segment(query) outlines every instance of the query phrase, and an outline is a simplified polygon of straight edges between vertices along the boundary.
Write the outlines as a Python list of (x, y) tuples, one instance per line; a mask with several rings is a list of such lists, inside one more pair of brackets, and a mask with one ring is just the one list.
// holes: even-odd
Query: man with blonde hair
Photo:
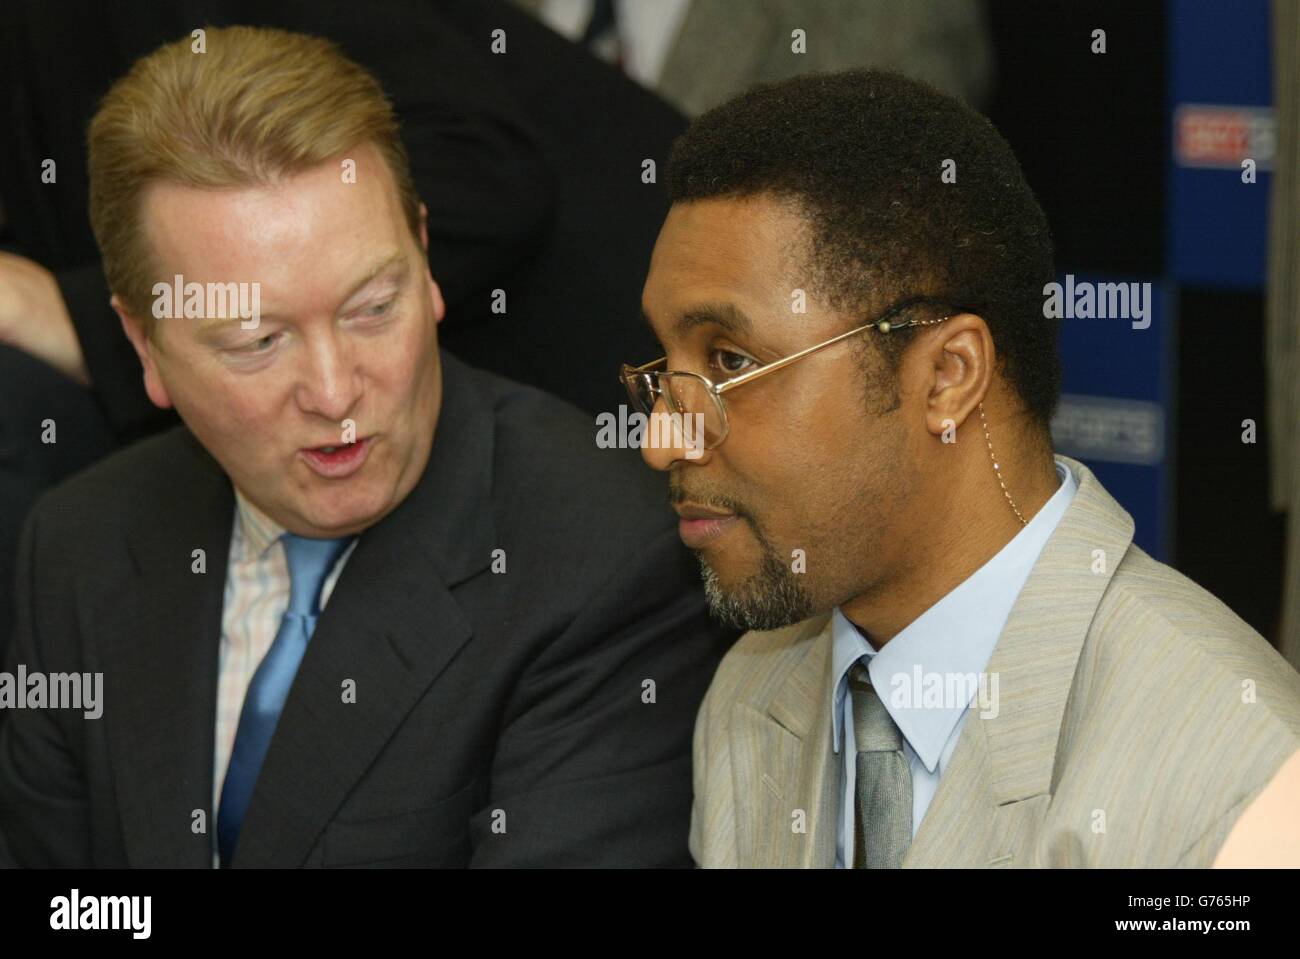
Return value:
[(102, 675), (101, 719), (49, 707), (14, 710), (0, 726), (0, 854), (33, 866), (662, 865), (687, 862), (690, 726), (727, 636), (708, 624), (688, 559), (656, 507), (657, 493), (624, 454), (597, 450), (589, 422), (553, 397), (470, 368), (437, 349), (444, 300), (425, 260), (427, 211), (413, 189), (393, 112), (377, 81), (323, 39), (234, 26), (169, 43), (138, 63), (107, 95), (89, 130), (92, 221), (122, 327), (140, 359), (150, 400), (176, 409), (185, 425), (125, 450), (42, 497), (25, 523), (19, 557), (17, 627), (6, 669)]

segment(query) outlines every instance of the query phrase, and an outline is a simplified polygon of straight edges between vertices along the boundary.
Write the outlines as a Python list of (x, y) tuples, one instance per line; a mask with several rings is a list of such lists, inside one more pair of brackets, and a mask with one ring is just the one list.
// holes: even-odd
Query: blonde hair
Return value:
[(195, 52), (191, 37), (168, 43), (140, 60), (107, 93), (89, 127), (90, 217), (109, 287), (153, 337), (152, 288), (159, 279), (143, 227), (141, 212), (143, 190), (153, 180), (211, 189), (265, 185), (303, 171), (362, 143), (377, 147), (396, 183), (400, 204), (413, 234), (419, 238), (419, 204), (393, 108), (378, 81), (326, 39), (279, 30), (237, 26), (205, 29), (205, 52)]

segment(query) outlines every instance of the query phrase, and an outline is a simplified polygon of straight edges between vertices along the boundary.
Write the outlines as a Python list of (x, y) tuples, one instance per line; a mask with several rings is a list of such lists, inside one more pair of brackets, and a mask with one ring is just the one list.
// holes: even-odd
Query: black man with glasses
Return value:
[(703, 451), (647, 444), (642, 458), (666, 474), (681, 538), (698, 556), (712, 613), (747, 632), (721, 663), (696, 720), (691, 852), (698, 865), (719, 867), (1208, 866), (1215, 862), (1300, 866), (1300, 826), (1282, 811), (1300, 805), (1300, 677), (1267, 642), (1211, 594), (1133, 545), (1133, 520), (1082, 462), (1053, 452), (1049, 425), (1060, 393), (1056, 322), (1043, 311), (1044, 286), (1055, 279), (1049, 226), (1009, 147), (989, 122), (962, 103), (896, 74), (868, 71), (806, 76), (756, 88), (700, 117), (674, 147), (666, 176), (672, 205), (653, 252), (641, 302), (665, 356), (620, 372), (635, 409), (651, 415), (696, 415), (704, 423)]

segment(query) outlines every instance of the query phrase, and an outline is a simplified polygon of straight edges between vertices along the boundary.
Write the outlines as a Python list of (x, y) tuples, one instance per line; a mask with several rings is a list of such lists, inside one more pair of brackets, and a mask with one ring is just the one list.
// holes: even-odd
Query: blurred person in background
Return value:
[(870, 66), (902, 72), (981, 108), (987, 104), (992, 85), (993, 52), (981, 0), (512, 0), (564, 36), (583, 45), (692, 117), (746, 90), (749, 86), (804, 74)]

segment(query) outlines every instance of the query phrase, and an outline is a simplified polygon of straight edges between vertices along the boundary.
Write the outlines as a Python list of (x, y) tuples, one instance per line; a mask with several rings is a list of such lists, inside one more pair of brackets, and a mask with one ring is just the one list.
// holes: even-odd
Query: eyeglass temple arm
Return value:
[(715, 386), (715, 391), (719, 393), (770, 372), (780, 369), (798, 360), (859, 333), (880, 323), (883, 318), (878, 318), (856, 328), (836, 336), (831, 339), (730, 379), (723, 383)]
[[(938, 303), (951, 302), (940, 298), (918, 296), (898, 304), (882, 315), (858, 327), (845, 332), (823, 342), (728, 380), (721, 384), (710, 384), (717, 395), (733, 387), (757, 378), (766, 373), (780, 369), (798, 360), (875, 326), (910, 307), (922, 303)], [(638, 367), (631, 368), (631, 372), (650, 372), (655, 367), (665, 363), (668, 357), (664, 356)], [(912, 325), (912, 323), (895, 324), (892, 329), (902, 329)], [(967, 307), (958, 307), (958, 311), (966, 311)]]
[[(804, 357), (878, 325), (896, 315), (913, 306), (925, 303), (952, 305), (952, 301), (945, 298), (925, 296), (916, 296), (897, 304), (882, 315), (856, 328), (794, 354), (740, 375), (714, 387), (715, 392), (719, 394), (726, 390), (788, 365)], [(912, 322), (892, 325), (892, 329), (902, 329), (916, 324)], [(968, 311), (968, 307), (956, 307), (958, 312)]]
[(651, 372), (655, 366), (666, 365), (667, 355), (656, 359), (637, 367), (627, 367), (627, 372)]

